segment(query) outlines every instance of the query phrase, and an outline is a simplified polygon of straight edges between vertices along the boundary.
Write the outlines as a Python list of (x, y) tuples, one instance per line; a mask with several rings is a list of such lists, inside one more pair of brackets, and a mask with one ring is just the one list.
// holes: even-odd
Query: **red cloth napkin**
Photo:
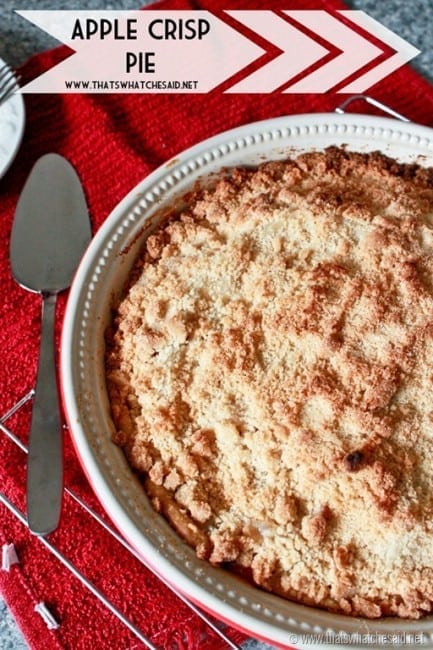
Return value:
[[(56, 152), (67, 157), (76, 168), (84, 185), (95, 232), (119, 200), (154, 168), (200, 140), (232, 127), (261, 119), (290, 114), (333, 110), (345, 97), (337, 94), (312, 95), (224, 95), (218, 90), (205, 95), (44, 95), (26, 96), (27, 124), (23, 145), (15, 162), (0, 183), (0, 351), (0, 417), (34, 386), (40, 327), (40, 299), (19, 288), (11, 277), (8, 259), (9, 239), (14, 210), (26, 177), (37, 158), (46, 152)], [(81, 585), (4, 506), (0, 506), (0, 544), (14, 543), (21, 562), (0, 574), (0, 588), (32, 649), (64, 648), (73, 650), (141, 648), (134, 636)], [(155, 577), (96, 524), (67, 496), (61, 526), (50, 538), (159, 648), (218, 649), (225, 646), (200, 620)], [(433, 90), (431, 86), (406, 65), (368, 91), (371, 95), (417, 122), (432, 126)], [(25, 455), (0, 432), (0, 488), (21, 510), (25, 511)], [(234, 0), (227, 2), (205, 0), (199, 7), (194, 0), (174, 0), (156, 7), (163, 9), (208, 9), (215, 12), (225, 9), (342, 8), (337, 0), (291, 0), (287, 3), (276, 0), (260, 0), (249, 7)], [(101, 508), (86, 482), (66, 433), (66, 483), (100, 513)], [(62, 47), (31, 58), (20, 71), (25, 81), (32, 79), (66, 56), (66, 49)], [(30, 402), (5, 424), (27, 443), (30, 408)], [(33, 608), (40, 600), (46, 604), (60, 624), (58, 630), (50, 630)], [(57, 326), (59, 335), (66, 297), (61, 296)], [(227, 633), (239, 643), (247, 637), (229, 628)], [(365, 112), (373, 110), (365, 105), (358, 108)]]

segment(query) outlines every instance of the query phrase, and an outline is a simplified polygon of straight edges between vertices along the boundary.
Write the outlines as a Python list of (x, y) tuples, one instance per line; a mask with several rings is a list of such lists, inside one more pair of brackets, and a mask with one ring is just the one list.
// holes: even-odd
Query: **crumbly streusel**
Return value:
[(255, 170), (238, 169), (211, 189), (197, 194), (186, 209), (150, 236), (126, 293), (116, 311), (106, 356), (108, 388), (117, 432), (115, 440), (140, 476), (154, 505), (195, 549), (199, 557), (243, 573), (261, 587), (302, 603), (368, 618), (390, 615), (417, 618), (433, 610), (433, 171), (398, 163), (380, 154), (358, 154), (331, 147), (328, 151), (301, 155), (295, 160), (267, 163)]

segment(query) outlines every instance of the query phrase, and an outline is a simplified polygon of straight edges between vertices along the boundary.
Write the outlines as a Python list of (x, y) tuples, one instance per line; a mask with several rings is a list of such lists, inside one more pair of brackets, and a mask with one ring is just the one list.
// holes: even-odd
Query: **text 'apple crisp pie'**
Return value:
[(107, 336), (106, 370), (109, 396), (116, 429), (115, 442), (121, 446), (153, 504), (202, 558), (241, 574), (262, 588), (298, 602), (352, 615), (373, 618), (389, 615), (416, 618), (433, 612), (433, 170), (399, 163), (378, 153), (359, 154), (332, 147), (324, 152), (302, 154), (292, 160), (265, 163), (256, 169), (237, 169), (210, 189), (197, 191), (179, 214), (173, 212), (151, 236), (131, 275)]

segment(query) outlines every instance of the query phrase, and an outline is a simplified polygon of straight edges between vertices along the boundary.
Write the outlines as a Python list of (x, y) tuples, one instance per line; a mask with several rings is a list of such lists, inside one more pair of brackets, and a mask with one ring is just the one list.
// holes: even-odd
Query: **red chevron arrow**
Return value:
[(230, 93), (267, 93), (275, 90), (286, 83), (288, 79), (296, 76), (324, 57), (329, 54), (329, 50), (323, 47), (294, 26), (271, 11), (255, 10), (248, 10), (242, 11), (234, 10), (225, 12), (282, 50), (281, 54), (226, 91)]
[[(271, 11), (263, 10), (233, 10), (225, 13), (278, 47), (281, 52), (278, 56), (228, 89), (227, 93), (258, 93), (271, 92), (284, 86), (283, 93), (324, 93), (337, 86), (339, 92), (361, 93), (418, 54), (418, 50), (360, 10), (341, 11), (337, 13), (352, 22), (353, 26), (324, 10), (286, 10), (282, 12), (293, 22), (291, 23)], [(308, 36), (306, 30), (329, 45), (329, 50)], [(376, 42), (383, 43), (383, 50), (368, 39), (368, 35)], [(350, 84), (340, 88), (346, 79), (351, 79)], [(339, 53), (329, 56), (337, 48)], [(370, 70), (365, 73), (365, 68), (370, 65)], [(359, 34), (359, 26), (365, 34)], [(354, 80), (357, 72), (360, 78)], [(315, 69), (310, 71), (313, 64)]]
[(361, 11), (345, 10), (340, 13), (348, 17), (352, 22), (356, 23), (368, 32), (373, 34), (383, 42), (394, 50), (394, 54), (365, 74), (360, 76), (354, 81), (340, 90), (339, 92), (356, 94), (363, 93), (369, 88), (393, 72), (413, 58), (418, 55), (420, 51), (407, 42), (367, 14)]
[(342, 52), (333, 59), (301, 80), (287, 88), (284, 92), (289, 93), (324, 93), (384, 53), (383, 51), (349, 27), (327, 12), (318, 10), (301, 11), (284, 12), (301, 24), (331, 43), (338, 44)]

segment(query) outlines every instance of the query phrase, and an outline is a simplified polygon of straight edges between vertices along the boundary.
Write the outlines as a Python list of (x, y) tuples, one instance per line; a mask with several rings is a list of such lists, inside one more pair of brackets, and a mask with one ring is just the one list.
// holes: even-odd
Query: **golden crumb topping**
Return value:
[(153, 504), (203, 558), (242, 573), (263, 588), (307, 604), (369, 618), (387, 615), (416, 618), (433, 610), (433, 170), (400, 164), (378, 153), (360, 154), (332, 148), (281, 162), (269, 162), (253, 170), (237, 169), (213, 188), (196, 194), (180, 215), (170, 218), (148, 239), (107, 337), (107, 381), (118, 443), (139, 475)]

